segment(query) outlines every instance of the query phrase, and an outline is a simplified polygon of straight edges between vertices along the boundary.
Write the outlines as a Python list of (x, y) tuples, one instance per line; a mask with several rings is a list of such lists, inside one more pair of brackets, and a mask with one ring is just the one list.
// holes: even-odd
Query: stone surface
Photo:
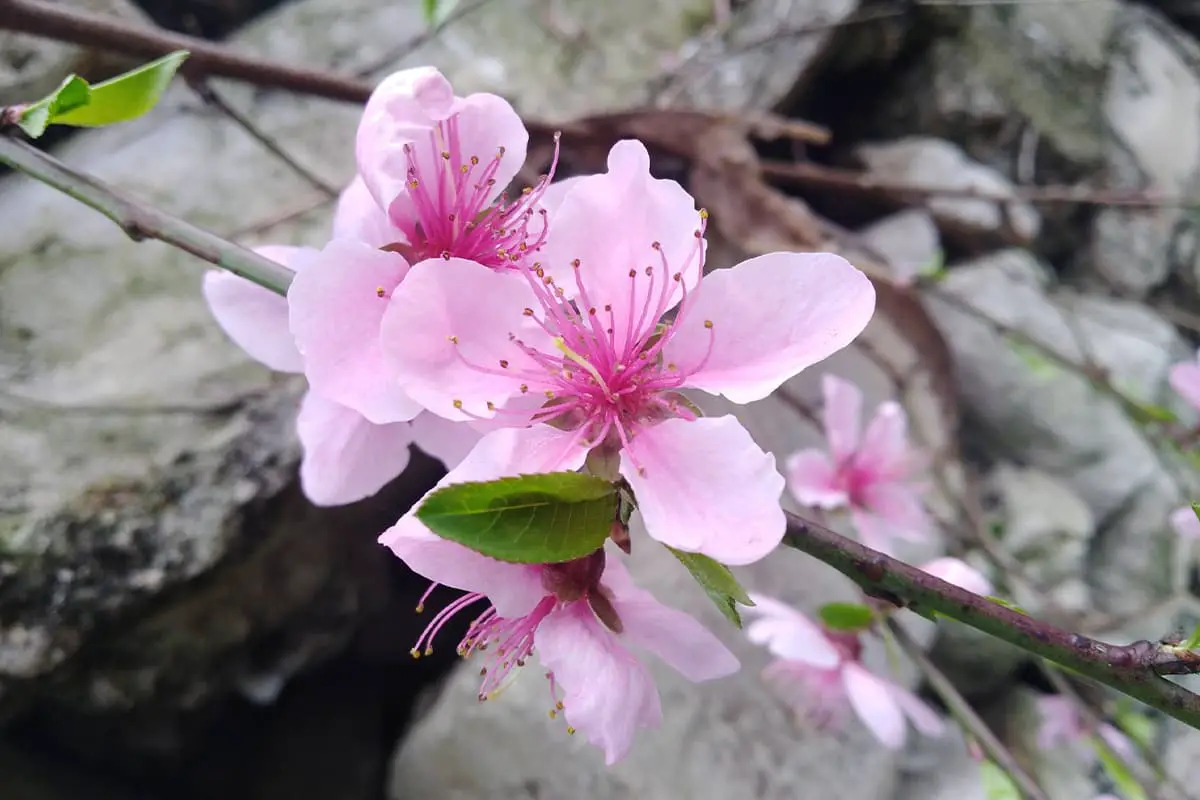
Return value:
[(1112, 382), (1139, 403), (1163, 403), (1169, 393), (1164, 382), (1169, 365), (1188, 351), (1173, 328), (1146, 308), (1134, 303), (1050, 290), (1046, 270), (1024, 251), (1008, 250), (953, 268), (937, 290), (927, 293), (926, 303), (955, 355), (959, 392), (975, 432), (991, 451), (1057, 476), (1086, 502), (1100, 525), (1088, 549), (1088, 581), (1096, 607), (1106, 611), (1133, 611), (1168, 593), (1174, 539), (1167, 529), (1166, 516), (1183, 498), (1178, 480), (1147, 437), (1112, 398), (1098, 391), (1087, 379), (999, 333), (992, 324), (946, 299), (944, 293), (1009, 329), (1023, 332), (1073, 363), (1083, 364), (1085, 354), (1107, 372)]
[(887, 256), (893, 276), (899, 280), (909, 280), (928, 273), (939, 264), (942, 254), (938, 229), (933, 217), (923, 209), (910, 209), (887, 217), (859, 231), (858, 235), (863, 243), (874, 251)]
[[(947, 141), (925, 137), (909, 137), (898, 141), (860, 145), (856, 150), (857, 157), (863, 162), (870, 177), (885, 183), (943, 187), (953, 190), (972, 191), (1009, 198), (1014, 196), (1012, 184), (997, 171), (972, 161), (955, 145)], [(1003, 204), (991, 200), (931, 195), (923, 200), (923, 205), (950, 237), (961, 238), (1015, 236), (1017, 241), (1029, 241), (1037, 235), (1041, 218), (1029, 203), (1016, 200)]]

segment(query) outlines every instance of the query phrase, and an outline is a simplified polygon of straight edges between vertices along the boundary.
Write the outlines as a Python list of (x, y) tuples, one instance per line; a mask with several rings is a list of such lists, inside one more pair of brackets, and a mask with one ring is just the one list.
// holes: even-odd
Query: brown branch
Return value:
[(852, 579), (869, 596), (928, 615), (934, 613), (946, 616), (1106, 685), (1200, 730), (1200, 696), (1166, 679), (1163, 674), (1200, 674), (1200, 654), (1142, 640), (1128, 645), (1109, 644), (1050, 625), (941, 580), (921, 570), (880, 553), (812, 521), (789, 512), (784, 544), (813, 556)]

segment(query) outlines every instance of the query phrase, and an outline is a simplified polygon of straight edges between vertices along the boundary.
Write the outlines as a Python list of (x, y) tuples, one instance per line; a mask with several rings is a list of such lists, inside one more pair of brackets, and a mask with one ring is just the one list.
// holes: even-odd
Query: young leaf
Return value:
[(1156, 726), (1153, 720), (1141, 712), (1129, 702), (1121, 703), (1127, 699), (1123, 697), (1118, 700), (1114, 716), (1117, 726), (1123, 733), (1145, 750), (1149, 751), (1153, 750)]
[(1144, 425), (1155, 423), (1171, 423), (1179, 421), (1177, 415), (1170, 409), (1159, 405), (1148, 403), (1131, 403), (1127, 404), (1127, 409), (1134, 421)]
[(594, 476), (573, 472), (558, 472), (506, 478), (493, 481), (452, 484), (431, 493), (417, 510), (416, 517), (436, 534), (496, 559), (519, 563), (559, 563), (588, 555), (604, 545), (618, 511), (617, 486)]
[(1138, 780), (1134, 777), (1125, 764), (1099, 736), (1094, 736), (1092, 740), (1092, 744), (1098, 755), (1103, 769), (1126, 800), (1149, 800), (1148, 795)]
[(52, 94), (34, 103), (24, 107), (17, 120), (18, 125), (30, 138), (37, 138), (41, 136), (54, 117), (85, 105), (89, 102), (91, 90), (87, 82), (75, 75), (69, 75)]
[(871, 625), (875, 615), (871, 608), (860, 604), (834, 602), (822, 606), (818, 611), (818, 615), (825, 626), (834, 631), (844, 631), (851, 632), (865, 630)]
[(989, 595), (985, 598), (995, 603), (1008, 609), (1025, 616), (1029, 616), (1028, 612), (1014, 603), (1003, 598), (991, 595)]
[(728, 568), (724, 565), (704, 555), (682, 551), (667, 547), (669, 551), (684, 565), (721, 612), (728, 619), (738, 628), (742, 627), (741, 618), (736, 606), (740, 604), (744, 606), (753, 606), (754, 604)]
[(173, 52), (156, 60), (91, 87), (90, 99), (86, 104), (52, 117), (49, 123), (84, 127), (97, 127), (131, 120), (141, 116), (154, 107), (189, 53), (182, 50)]
[(991, 760), (984, 760), (981, 764), (981, 780), (987, 800), (1021, 800), (1022, 795), (1008, 773)]
[[(1196, 650), (1200, 643), (1200, 624), (1198, 624), (1187, 639), (1180, 645), (1181, 649), (1188, 651)], [(1195, 504), (1193, 504), (1193, 510), (1195, 510)]]

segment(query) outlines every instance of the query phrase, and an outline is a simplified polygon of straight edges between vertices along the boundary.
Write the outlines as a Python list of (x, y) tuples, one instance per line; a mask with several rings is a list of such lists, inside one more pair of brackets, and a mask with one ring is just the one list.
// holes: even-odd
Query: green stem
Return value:
[(28, 175), (68, 195), (103, 214), (119, 226), (132, 240), (156, 239), (172, 245), (279, 294), (286, 294), (293, 273), (275, 262), (180, 219), (130, 199), (94, 177), (74, 170), (53, 157), (12, 136), (0, 135), (0, 162)]
[(943, 581), (916, 568), (868, 548), (817, 523), (789, 514), (784, 544), (808, 554), (838, 570), (858, 584), (866, 594), (926, 614), (934, 611), (1115, 689), (1165, 713), (1194, 728), (1200, 729), (1200, 696), (1163, 678), (1161, 674), (1179, 674), (1200, 672), (1197, 655), (1173, 647), (1142, 641), (1126, 645), (1112, 645), (1052, 626)]

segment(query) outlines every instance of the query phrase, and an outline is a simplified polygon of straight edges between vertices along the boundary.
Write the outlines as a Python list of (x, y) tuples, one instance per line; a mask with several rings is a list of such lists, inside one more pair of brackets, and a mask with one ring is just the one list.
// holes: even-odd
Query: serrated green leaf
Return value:
[(1103, 769), (1126, 800), (1149, 800), (1148, 795), (1138, 780), (1134, 777), (1125, 764), (1099, 736), (1093, 736), (1091, 742), (1099, 757)]
[(981, 764), (981, 780), (987, 800), (1022, 800), (1022, 796), (1014, 781), (1001, 767), (991, 760), (983, 760)]
[(113, 78), (92, 86), (89, 101), (85, 104), (67, 112), (56, 114), (50, 119), (50, 123), (82, 127), (97, 127), (128, 121), (141, 116), (154, 107), (189, 54), (181, 49)]
[(91, 90), (87, 82), (75, 75), (69, 75), (51, 94), (40, 100), (25, 107), (21, 112), (17, 120), (18, 126), (31, 138), (39, 138), (44, 132), (55, 116), (85, 105), (89, 102)]
[(818, 616), (826, 627), (832, 630), (849, 632), (865, 630), (870, 627), (875, 617), (874, 611), (870, 607), (859, 604), (835, 602), (823, 605), (818, 611)]
[(618, 510), (618, 493), (616, 485), (594, 476), (575, 472), (557, 472), (510, 477), (492, 481), (451, 484), (431, 493), (417, 510), (416, 517), (438, 535), (499, 560), (520, 563), (560, 563), (588, 555), (603, 546), (612, 529)]
[(724, 616), (739, 628), (743, 626), (737, 605), (750, 606), (755, 605), (728, 567), (704, 555), (677, 550), (668, 546), (668, 550), (683, 564)]

